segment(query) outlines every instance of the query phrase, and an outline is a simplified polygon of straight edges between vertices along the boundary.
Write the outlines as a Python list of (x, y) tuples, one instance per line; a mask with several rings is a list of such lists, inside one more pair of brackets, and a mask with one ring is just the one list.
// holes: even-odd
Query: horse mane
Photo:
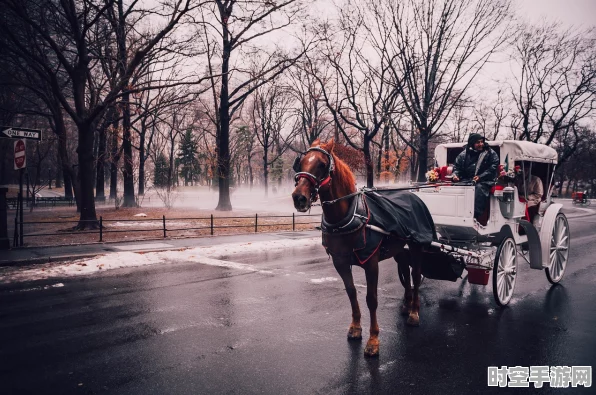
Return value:
[(355, 192), (356, 179), (353, 173), (347, 164), (336, 155), (333, 150), (335, 144), (333, 140), (331, 140), (326, 143), (321, 143), (318, 140), (313, 143), (313, 147), (318, 142), (319, 142), (319, 146), (331, 154), (335, 163), (335, 167), (333, 177), (333, 183), (335, 191), (347, 191), (347, 193)]

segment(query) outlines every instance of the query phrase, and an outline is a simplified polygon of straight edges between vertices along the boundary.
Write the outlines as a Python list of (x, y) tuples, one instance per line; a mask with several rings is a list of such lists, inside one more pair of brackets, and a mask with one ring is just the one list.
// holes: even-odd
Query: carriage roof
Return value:
[[(488, 141), (489, 146), (498, 148), (501, 164), (508, 157), (511, 165), (515, 161), (526, 161), (556, 164), (558, 160), (558, 154), (554, 149), (545, 145), (527, 141), (509, 140), (500, 140), (496, 141)], [(435, 157), (438, 163), (443, 165), (447, 164), (448, 152), (451, 149), (460, 149), (466, 146), (466, 143), (448, 143), (438, 145), (435, 149)]]

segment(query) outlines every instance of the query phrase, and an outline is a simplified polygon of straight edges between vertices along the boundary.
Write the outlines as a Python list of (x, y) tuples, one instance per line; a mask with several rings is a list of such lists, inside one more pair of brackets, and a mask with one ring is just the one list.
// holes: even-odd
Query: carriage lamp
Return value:
[(501, 201), (505, 203), (512, 203), (514, 200), (514, 188), (510, 186), (506, 186), (508, 187), (503, 188), (502, 197), (501, 196)]
[(502, 215), (506, 218), (513, 218), (514, 202), (514, 188), (510, 186), (505, 187), (495, 191), (495, 196), (497, 197)]

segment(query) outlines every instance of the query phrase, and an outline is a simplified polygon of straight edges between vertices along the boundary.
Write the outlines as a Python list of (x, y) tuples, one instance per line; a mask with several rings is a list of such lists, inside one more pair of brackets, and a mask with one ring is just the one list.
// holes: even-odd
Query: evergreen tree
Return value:
[(178, 161), (180, 168), (179, 173), (181, 177), (183, 177), (185, 186), (190, 182), (194, 181), (200, 172), (199, 162), (197, 158), (197, 153), (198, 145), (197, 141), (193, 138), (191, 129), (187, 129), (181, 142), (180, 142), (178, 154)]
[(160, 188), (167, 187), (168, 169), (169, 171), (168, 161), (165, 155), (161, 151), (157, 156), (155, 161), (154, 168), (154, 186)]

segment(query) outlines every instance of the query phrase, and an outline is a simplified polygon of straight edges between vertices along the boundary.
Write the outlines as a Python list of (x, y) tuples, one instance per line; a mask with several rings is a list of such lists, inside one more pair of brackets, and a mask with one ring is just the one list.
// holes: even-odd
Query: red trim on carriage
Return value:
[(491, 188), (490, 193), (492, 195), (494, 195), (495, 191), (498, 190), (504, 190), (504, 186), (502, 185), (495, 185)]

